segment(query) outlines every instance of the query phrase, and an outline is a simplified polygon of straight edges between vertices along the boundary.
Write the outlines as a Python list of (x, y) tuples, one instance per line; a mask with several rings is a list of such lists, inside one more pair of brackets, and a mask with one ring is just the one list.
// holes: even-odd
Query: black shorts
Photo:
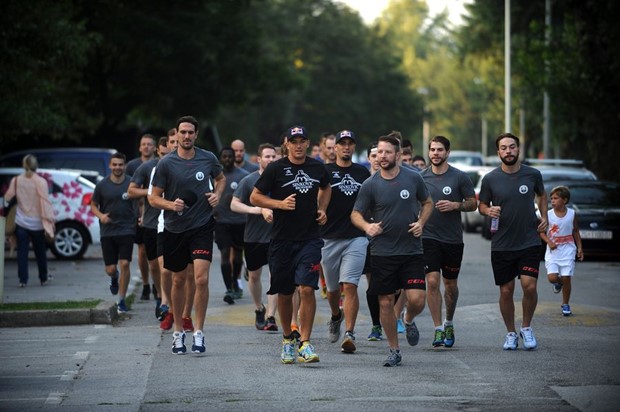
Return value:
[(163, 232), (158, 232), (157, 235), (156, 239), (157, 247), (157, 257), (163, 256), (164, 252), (164, 236), (165, 228)]
[(145, 228), (139, 225), (136, 225), (136, 233), (134, 237), (134, 243), (137, 244), (143, 244), (144, 242), (144, 235)]
[(365, 274), (371, 273), (371, 257), (370, 242), (368, 243), (365, 261), (363, 271), (362, 273)]
[(271, 273), (270, 284), (270, 288), (267, 294), (273, 294), (280, 293), (284, 295), (290, 295), (294, 292), (297, 285), (310, 286), (317, 290), (318, 286), (321, 257), (321, 250), (324, 244), (323, 240), (318, 238), (302, 241), (294, 241), (272, 240), (269, 248), (269, 265)]
[(244, 248), (244, 253), (246, 264), (247, 270), (252, 271), (257, 270), (268, 264), (269, 248), (270, 243), (245, 243)]
[(104, 263), (107, 266), (117, 264), (119, 260), (127, 260), (131, 263), (133, 251), (134, 235), (122, 235), (120, 236), (109, 236), (101, 237), (100, 241), (101, 245)]
[(157, 229), (143, 228), (142, 233), (147, 259), (150, 261), (157, 259), (158, 255), (157, 242)]
[(164, 231), (164, 268), (174, 272), (181, 272), (196, 259), (212, 261), (214, 220), (212, 218), (206, 225), (180, 233), (173, 233), (168, 231)]
[(453, 244), (445, 243), (432, 239), (423, 239), (423, 245), (425, 265), (425, 269), (426, 273), (435, 272), (441, 272), (442, 276), (447, 279), (457, 279), (460, 272), (460, 268), (463, 256), (464, 244)]
[(396, 256), (372, 256), (371, 265), (371, 271), (372, 273), (368, 290), (370, 295), (388, 295), (393, 294), (399, 289), (413, 289), (426, 290), (423, 255), (398, 255)]
[(215, 241), (220, 251), (231, 247), (237, 250), (242, 250), (244, 243), (244, 236), (245, 224), (237, 224), (215, 223)]
[(532, 247), (517, 251), (491, 251), (491, 261), (495, 280), (495, 284), (499, 286), (508, 283), (517, 277), (524, 276), (530, 276), (538, 279), (540, 259), (540, 246)]

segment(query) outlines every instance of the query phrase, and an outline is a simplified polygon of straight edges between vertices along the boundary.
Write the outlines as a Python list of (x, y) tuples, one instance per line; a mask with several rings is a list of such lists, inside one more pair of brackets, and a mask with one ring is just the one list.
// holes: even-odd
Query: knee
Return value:
[(315, 293), (315, 291), (313, 287), (307, 286), (301, 286), (297, 289), (299, 289), (300, 298), (303, 299), (314, 297)]

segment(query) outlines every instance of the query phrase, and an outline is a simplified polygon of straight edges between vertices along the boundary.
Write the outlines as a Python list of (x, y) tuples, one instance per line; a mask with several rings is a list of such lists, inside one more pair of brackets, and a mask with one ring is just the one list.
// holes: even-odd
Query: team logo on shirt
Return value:
[(453, 192), (452, 191), (451, 187), (447, 186), (442, 189), (442, 193), (445, 195), (449, 195)]
[(408, 199), (410, 196), (410, 194), (408, 190), (404, 189), (400, 191), (400, 197), (403, 199)]
[(289, 182), (282, 185), (282, 187), (287, 187), (285, 186), (293, 185), (295, 191), (302, 193), (306, 193), (311, 190), (315, 183), (319, 183), (319, 180), (313, 179), (302, 170), (299, 170), (293, 180)]
[(238, 185), (238, 182), (234, 182), (234, 181), (230, 184), (230, 188), (233, 190), (237, 189)]
[(129, 196), (127, 192), (124, 192), (121, 197), (122, 197), (123, 200), (128, 200), (129, 198)]
[(203, 172), (199, 171), (200, 172), (197, 172), (195, 176), (196, 180), (200, 181), (204, 180), (205, 176)]
[(287, 176), (293, 176), (293, 174), (290, 167), (286, 167), (285, 169), (284, 167), (284, 175)]
[(357, 192), (361, 186), (361, 184), (355, 181), (349, 174), (345, 174), (340, 183), (332, 185), (332, 188), (338, 187), (343, 194), (350, 196)]
[(519, 192), (522, 194), (526, 194), (528, 191), (528, 187), (525, 185), (521, 185), (519, 188)]
[(332, 171), (332, 175), (333, 179), (339, 179), (341, 178), (339, 172), (340, 171), (334, 170), (336, 171)]

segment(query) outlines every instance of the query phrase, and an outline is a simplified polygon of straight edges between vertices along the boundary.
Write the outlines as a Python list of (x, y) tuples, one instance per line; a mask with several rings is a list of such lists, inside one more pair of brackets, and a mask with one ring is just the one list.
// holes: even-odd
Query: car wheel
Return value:
[(50, 246), (51, 251), (57, 259), (64, 260), (72, 260), (81, 259), (85, 253), (88, 247), (88, 238), (86, 234), (86, 229), (78, 223), (74, 222), (62, 222), (57, 225), (54, 241)]

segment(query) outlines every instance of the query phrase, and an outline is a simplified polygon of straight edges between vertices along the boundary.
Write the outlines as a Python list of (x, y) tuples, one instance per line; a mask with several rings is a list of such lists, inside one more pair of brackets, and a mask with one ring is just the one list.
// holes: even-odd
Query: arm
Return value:
[(361, 213), (357, 210), (353, 210), (351, 214), (351, 220), (354, 226), (365, 232), (368, 237), (374, 237), (381, 234), (383, 230), (381, 226), (381, 222), (375, 223), (371, 223), (366, 221)]
[(214, 191), (210, 193), (206, 193), (207, 198), (209, 203), (212, 207), (216, 207), (218, 204), (222, 194), (225, 188), (226, 183), (226, 179), (223, 173), (221, 173), (215, 177), (215, 184)]
[(554, 250), (558, 247), (557, 246), (547, 235), (545, 231), (541, 232), (539, 234), (542, 240), (547, 244), (550, 249), (550, 250)]
[(134, 198), (138, 198), (147, 197), (148, 193), (148, 188), (143, 188), (139, 187), (136, 183), (132, 182), (130, 182), (128, 189), (128, 197), (134, 199)]
[(295, 208), (295, 198), (296, 194), (291, 194), (286, 198), (282, 200), (273, 199), (263, 193), (255, 187), (252, 192), (250, 198), (250, 202), (254, 205), (259, 207), (271, 209), (294, 210)]
[(432, 199), (430, 195), (421, 203), (421, 208), (420, 215), (417, 221), (410, 224), (410, 228), (408, 232), (413, 234), (416, 238), (421, 236), (423, 232), (423, 228), (426, 222), (429, 218), (432, 213), (433, 207)]
[(500, 217), (501, 207), (499, 206), (491, 206), (488, 204), (482, 201), (479, 202), (478, 209), (479, 213), (483, 216), (488, 216), (492, 218), (498, 218)]
[(327, 221), (326, 210), (329, 204), (331, 197), (331, 185), (327, 184), (324, 188), (319, 187), (318, 200), (317, 219), (316, 219), (319, 225), (324, 225)]
[(541, 217), (541, 221), (539, 224), (537, 229), (539, 233), (546, 231), (548, 224), (548, 214), (547, 195), (544, 190), (540, 195), (537, 195), (536, 199)]
[(166, 200), (163, 196), (163, 188), (152, 186), (151, 192), (148, 196), (148, 200), (151, 206), (158, 209), (174, 211), (178, 212), (184, 210), (185, 204), (183, 200), (179, 199), (175, 199), (174, 201)]
[(5, 204), (8, 204), (16, 195), (16, 182), (17, 176), (12, 178), (9, 184), (9, 186), (7, 190), (4, 195), (4, 200)]
[(578, 260), (583, 261), (584, 257), (582, 246), (582, 242), (578, 226), (578, 219), (576, 214), (575, 214), (573, 222), (573, 228), (572, 235), (573, 233), (573, 238), (577, 247), (577, 256)]
[(470, 197), (461, 202), (454, 202), (446, 200), (441, 200), (436, 203), (435, 206), (440, 212), (446, 212), (455, 211), (468, 212), (476, 210), (477, 205), (477, 201), (475, 197)]
[(234, 212), (242, 214), (253, 214), (258, 215), (262, 214), (262, 208), (255, 206), (250, 206), (245, 204), (237, 197), (233, 196), (230, 206), (231, 210)]
[(109, 216), (109, 213), (104, 213), (100, 211), (99, 206), (96, 202), (92, 201), (91, 202), (91, 212), (99, 219), (102, 224), (106, 224), (111, 222), (111, 220)]

